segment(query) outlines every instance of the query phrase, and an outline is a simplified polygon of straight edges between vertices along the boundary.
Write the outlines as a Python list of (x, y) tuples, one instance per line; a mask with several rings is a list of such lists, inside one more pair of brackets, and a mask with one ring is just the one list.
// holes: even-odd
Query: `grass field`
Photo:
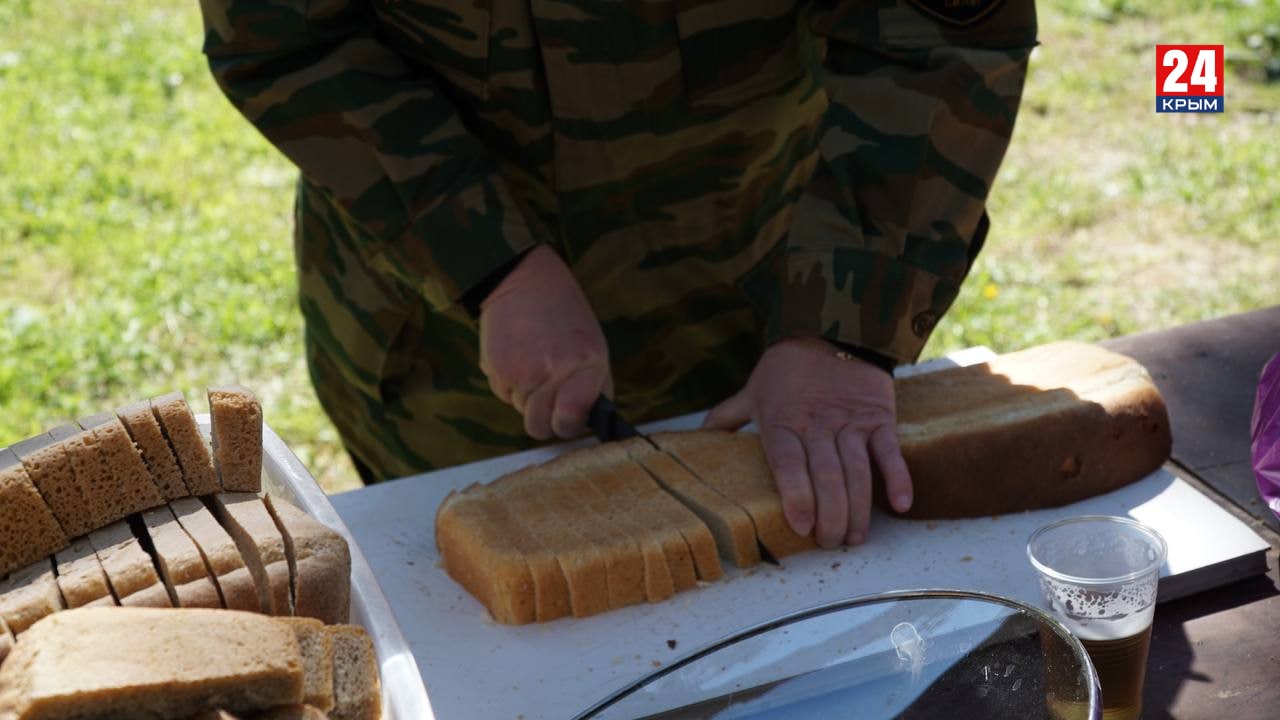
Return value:
[[(69, 3), (0, 1), (0, 446), (63, 420), (179, 386), (195, 399), (207, 383), (238, 380), (259, 390), (270, 422), (332, 491), (352, 487), (358, 482), (311, 390), (302, 354), (291, 254), (292, 168), (218, 95), (200, 55), (201, 30), (196, 0), (75, 0)], [(1280, 85), (1266, 79), (1280, 77), (1280, 1), (1045, 0), (1040, 3), (1041, 38), (1013, 145), (991, 202), (993, 232), (962, 297), (935, 334), (926, 355), (978, 343), (1004, 350), (1065, 337), (1091, 340), (1180, 324), (1280, 302)], [(1157, 116), (1153, 111), (1153, 45), (1159, 42), (1227, 43), (1230, 52), (1225, 115)]]

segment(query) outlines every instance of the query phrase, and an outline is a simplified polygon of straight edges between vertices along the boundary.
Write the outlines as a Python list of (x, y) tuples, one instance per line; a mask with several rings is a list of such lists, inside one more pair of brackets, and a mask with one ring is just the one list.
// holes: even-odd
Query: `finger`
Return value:
[(871, 434), (869, 444), (871, 454), (884, 477), (886, 494), (894, 510), (900, 513), (907, 512), (913, 503), (913, 486), (908, 467), (901, 452), (894, 425), (883, 425)]
[(522, 410), (525, 430), (530, 437), (540, 440), (547, 440), (553, 437), (551, 425), (551, 416), (554, 397), (553, 383), (549, 382), (543, 384), (529, 396)]
[(552, 432), (559, 438), (570, 439), (582, 434), (590, 409), (603, 388), (605, 378), (599, 367), (584, 367), (576, 370), (561, 382), (556, 390), (550, 422)]
[(514, 405), (509, 387), (502, 383), (494, 376), (485, 374), (492, 393), (501, 401), (510, 405)]
[(749, 395), (743, 390), (728, 398), (717, 405), (708, 413), (704, 419), (702, 427), (708, 429), (717, 429), (734, 431), (751, 421)]
[(860, 432), (847, 426), (837, 436), (837, 444), (843, 467), (843, 474), (847, 491), (848, 503), (847, 508), (849, 515), (846, 542), (850, 545), (858, 545), (864, 542), (868, 536), (871, 493), (871, 476), (866, 437)]
[(813, 490), (808, 474), (804, 448), (798, 436), (788, 428), (778, 425), (766, 424), (761, 433), (761, 440), (782, 501), (784, 516), (794, 531), (802, 536), (807, 535), (814, 529), (814, 501)]
[(544, 373), (527, 381), (522, 381), (518, 378), (511, 384), (509, 392), (511, 403), (519, 412), (525, 413), (527, 405), (531, 397), (546, 388), (554, 388), (555, 384), (550, 376)]
[(816, 517), (816, 540), (820, 546), (828, 549), (836, 547), (844, 542), (849, 522), (849, 504), (841, 460), (836, 447), (835, 435), (830, 432), (814, 432), (804, 435), (804, 447), (808, 462), (808, 470), (814, 490)]

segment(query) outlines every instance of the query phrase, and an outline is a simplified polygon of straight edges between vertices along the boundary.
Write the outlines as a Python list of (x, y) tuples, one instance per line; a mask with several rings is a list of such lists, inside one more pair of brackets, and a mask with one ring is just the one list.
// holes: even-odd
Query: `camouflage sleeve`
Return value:
[(372, 7), (368, 0), (201, 0), (206, 33), (204, 49), (216, 80), (233, 105), (362, 231), (361, 255), (373, 268), (420, 292), (436, 309), (448, 306), (491, 271), (534, 244), (528, 225), (499, 175), (496, 159), (464, 127), (457, 112), (428, 76), (377, 38)]
[(819, 4), (813, 13), (811, 26), (825, 48), (825, 86), (830, 102), (821, 132), (817, 167), (797, 205), (787, 245), (779, 309), (773, 313), (771, 336), (820, 335), (910, 363), (918, 356), (939, 317), (949, 308), (980, 246), (986, 229), (985, 200), (1011, 135), (1036, 30), (1034, 0), (877, 0), (841, 0)]

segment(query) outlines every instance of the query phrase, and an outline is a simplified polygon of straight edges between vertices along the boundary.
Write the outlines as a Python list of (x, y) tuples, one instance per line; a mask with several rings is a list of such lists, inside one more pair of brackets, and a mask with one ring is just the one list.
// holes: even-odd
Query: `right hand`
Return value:
[(480, 305), (480, 367), (495, 395), (516, 408), (523, 415), (525, 431), (534, 439), (573, 438), (583, 433), (590, 408), (599, 394), (612, 396), (613, 390), (607, 345), (599, 323), (578, 283), (558, 255), (551, 248), (541, 245), (533, 248)]

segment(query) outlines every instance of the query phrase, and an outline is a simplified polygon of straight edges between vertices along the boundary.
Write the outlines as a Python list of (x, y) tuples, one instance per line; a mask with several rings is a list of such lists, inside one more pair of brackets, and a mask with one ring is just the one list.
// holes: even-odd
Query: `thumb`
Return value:
[(717, 429), (734, 431), (751, 421), (749, 397), (745, 389), (716, 405), (705, 417), (702, 425), (703, 429)]

